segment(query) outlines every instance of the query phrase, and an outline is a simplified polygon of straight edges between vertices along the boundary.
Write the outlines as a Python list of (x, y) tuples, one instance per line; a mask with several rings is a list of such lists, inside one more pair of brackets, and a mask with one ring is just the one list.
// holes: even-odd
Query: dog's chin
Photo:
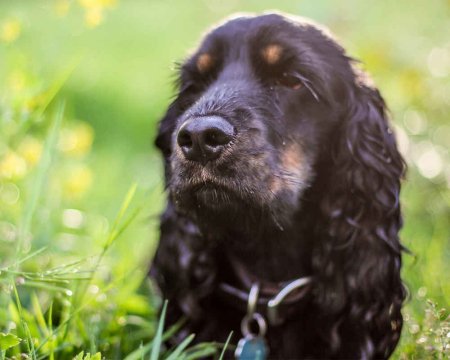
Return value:
[(200, 184), (181, 187), (172, 192), (175, 203), (178, 210), (184, 213), (189, 214), (195, 213), (196, 214), (210, 213), (219, 214), (234, 212), (238, 210), (242, 205), (244, 201), (237, 192), (232, 189), (227, 188), (221, 185), (209, 182)]
[(193, 186), (191, 185), (176, 189), (171, 189), (171, 194), (176, 207), (179, 212), (196, 221), (199, 226), (206, 229), (212, 229), (217, 233), (222, 231), (227, 232), (249, 232), (253, 231), (255, 222), (260, 224), (260, 226), (273, 227), (278, 229), (282, 229), (288, 226), (292, 220), (292, 215), (297, 208), (297, 204), (291, 203), (288, 199), (292, 197), (289, 193), (286, 197), (277, 198), (268, 203), (262, 201), (261, 192), (254, 191), (250, 191), (243, 193), (219, 184), (209, 183), (204, 183)]
[(220, 237), (222, 233), (232, 232), (236, 231), (240, 232), (245, 231), (248, 225), (252, 223), (252, 213), (257, 212), (259, 207), (257, 200), (250, 197), (245, 198), (236, 190), (211, 182), (175, 189), (171, 189), (172, 198), (177, 209), (180, 213), (195, 221), (196, 224), (205, 231), (208, 232), (212, 229), (216, 235)]

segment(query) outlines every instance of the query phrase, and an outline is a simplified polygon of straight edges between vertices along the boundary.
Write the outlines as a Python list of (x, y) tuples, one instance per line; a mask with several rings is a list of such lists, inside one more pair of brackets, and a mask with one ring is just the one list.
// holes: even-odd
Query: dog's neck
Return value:
[(283, 230), (276, 226), (261, 225), (261, 228), (252, 233), (235, 232), (230, 231), (222, 243), (225, 246), (219, 251), (227, 254), (228, 260), (238, 261), (250, 273), (262, 280), (274, 281), (279, 282), (294, 279), (299, 277), (311, 275), (311, 245), (313, 235), (306, 221), (295, 221), (293, 225)]

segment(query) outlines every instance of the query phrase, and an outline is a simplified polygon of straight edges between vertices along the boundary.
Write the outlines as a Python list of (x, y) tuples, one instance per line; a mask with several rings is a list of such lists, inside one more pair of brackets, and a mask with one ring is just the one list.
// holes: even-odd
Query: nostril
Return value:
[(223, 131), (219, 129), (212, 128), (205, 131), (204, 136), (204, 144), (212, 147), (216, 147), (228, 144), (231, 140), (231, 134), (228, 134)]
[(177, 142), (180, 147), (185, 147), (189, 148), (193, 146), (193, 142), (192, 140), (191, 133), (185, 129), (181, 129), (178, 134), (177, 138)]
[(177, 134), (177, 143), (186, 159), (199, 162), (205, 164), (210, 161), (214, 160), (220, 156), (225, 146), (231, 142), (236, 133), (233, 125), (223, 118), (216, 116), (206, 116), (202, 117), (194, 117), (187, 120), (182, 124)]

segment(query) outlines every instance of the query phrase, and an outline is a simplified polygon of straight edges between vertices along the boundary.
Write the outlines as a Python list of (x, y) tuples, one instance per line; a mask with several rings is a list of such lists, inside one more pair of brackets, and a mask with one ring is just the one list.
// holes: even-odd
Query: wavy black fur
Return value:
[[(238, 259), (249, 271), (262, 280), (283, 281), (311, 274), (315, 279), (312, 295), (304, 309), (278, 327), (270, 327), (267, 335), (271, 358), (353, 358), (368, 359), (389, 357), (398, 342), (402, 326), (401, 307), (406, 295), (400, 276), (402, 247), (397, 236), (402, 223), (399, 204), (400, 182), (405, 168), (387, 119), (385, 104), (379, 92), (333, 39), (317, 26), (303, 20), (276, 14), (244, 16), (227, 21), (207, 35), (198, 49), (180, 68), (179, 93), (161, 122), (156, 144), (164, 155), (169, 201), (161, 221), (161, 240), (150, 272), (169, 302), (168, 323), (173, 323), (183, 316), (188, 319), (180, 337), (196, 332), (198, 341), (224, 341), (231, 330), (239, 334), (239, 324), (243, 314), (219, 298), (217, 292), (218, 283), (235, 281), (229, 263), (230, 255)], [(220, 159), (204, 166), (184, 159), (175, 140), (178, 129), (187, 118), (219, 114), (237, 129), (236, 138)], [(275, 64), (265, 60), (263, 50), (275, 44), (280, 52)], [(199, 54), (211, 55), (209, 68), (198, 70)]]

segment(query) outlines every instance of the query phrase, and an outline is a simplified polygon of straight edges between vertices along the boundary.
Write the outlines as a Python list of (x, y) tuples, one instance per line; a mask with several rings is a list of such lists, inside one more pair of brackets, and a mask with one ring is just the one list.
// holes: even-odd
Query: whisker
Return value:
[(299, 73), (296, 73), (296, 75), (301, 81), (305, 87), (306, 87), (316, 100), (318, 102), (320, 102), (319, 96), (318, 95), (314, 89), (311, 81), (307, 78)]

